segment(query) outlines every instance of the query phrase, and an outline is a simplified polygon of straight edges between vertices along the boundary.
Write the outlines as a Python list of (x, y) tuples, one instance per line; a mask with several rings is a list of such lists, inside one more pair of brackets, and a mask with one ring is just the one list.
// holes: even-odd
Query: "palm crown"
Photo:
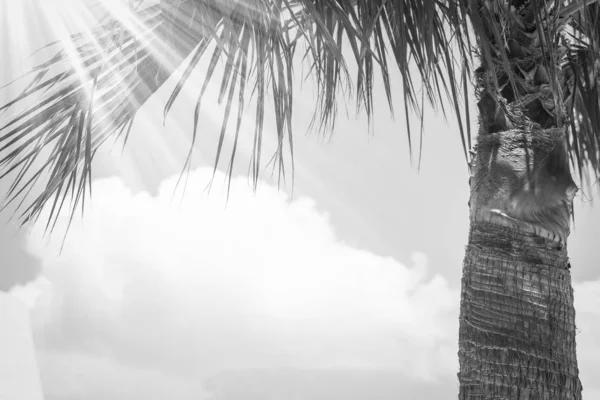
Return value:
[[(254, 95), (257, 103), (251, 171), (255, 188), (261, 169), (261, 151), (266, 97), (272, 96), (278, 144), (274, 159), (281, 173), (285, 173), (284, 152), (290, 150), (293, 159), (292, 110), (294, 64), (300, 56), (308, 64), (319, 90), (314, 122), (323, 130), (331, 130), (335, 122), (337, 97), (342, 89), (353, 92), (358, 107), (370, 116), (373, 110), (373, 78), (380, 72), (391, 109), (392, 99), (389, 71), (395, 63), (402, 77), (402, 94), (409, 145), (413, 135), (408, 115), (412, 110), (419, 115), (426, 102), (446, 112), (443, 104), (449, 104), (456, 115), (466, 157), (471, 146), (468, 94), (474, 61), (478, 59), (495, 72), (497, 89), (523, 87), (527, 71), (516, 71), (508, 59), (516, 50), (502, 44), (506, 22), (495, 17), (500, 14), (509, 19), (531, 2), (520, 0), (140, 0), (114, 4), (106, 8), (107, 13), (91, 33), (72, 35), (68, 50), (61, 42), (48, 45), (57, 47), (56, 55), (24, 74), (32, 81), (18, 97), (0, 107), (4, 120), (0, 125), (0, 178), (12, 177), (7, 202), (20, 202), (22, 222), (36, 219), (47, 202), (53, 205), (48, 224), (49, 228), (70, 195), (74, 212), (91, 188), (91, 166), (96, 151), (108, 138), (121, 136), (126, 140), (137, 111), (186, 59), (190, 59), (164, 108), (165, 117), (199, 61), (208, 57), (209, 66), (195, 107), (193, 133), (194, 142), (207, 84), (221, 76), (219, 100), (226, 105), (215, 165), (219, 163), (228, 120), (235, 121), (235, 140), (228, 162), (233, 165), (245, 105)], [(595, 0), (548, 1), (534, 7), (533, 29), (522, 28), (525, 34), (539, 37), (543, 59), (559, 60), (560, 69), (548, 67), (549, 87), (564, 114), (556, 114), (560, 124), (568, 124), (568, 149), (572, 165), (576, 166), (582, 179), (590, 172), (596, 177), (600, 171), (600, 8)], [(8, 118), (6, 112), (15, 105), (35, 97), (36, 104)], [(35, 183), (45, 177), (44, 189), (29, 203), (22, 203)], [(544, 28), (551, 19), (560, 31), (555, 35)], [(357, 75), (350, 78), (347, 63), (356, 62)], [(217, 72), (219, 60), (226, 60), (225, 69)], [(35, 164), (42, 153), (48, 157)], [(232, 107), (237, 107), (237, 115), (231, 115)], [(523, 90), (514, 89), (516, 97)], [(185, 166), (190, 164), (191, 150)]]

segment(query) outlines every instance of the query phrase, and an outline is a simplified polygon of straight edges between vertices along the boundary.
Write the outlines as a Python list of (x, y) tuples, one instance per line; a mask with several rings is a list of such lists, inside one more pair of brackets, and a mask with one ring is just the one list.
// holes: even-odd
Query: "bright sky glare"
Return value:
[[(8, 275), (16, 282), (32, 280), (33, 270), (43, 274), (33, 282), (12, 292), (31, 306), (32, 327), (40, 373), (47, 400), (86, 399), (206, 398), (220, 391), (223, 400), (258, 398), (266, 393), (284, 399), (290, 390), (312, 399), (416, 398), (441, 399), (456, 391), (456, 339), (460, 268), (467, 232), (467, 178), (456, 128), (429, 112), (425, 135), (423, 166), (419, 174), (409, 163), (403, 121), (389, 118), (382, 90), (376, 90), (375, 136), (369, 138), (364, 117), (347, 120), (343, 112), (330, 144), (304, 133), (315, 103), (311, 83), (296, 84), (296, 182), (293, 199), (288, 197), (289, 187), (278, 193), (267, 172), (257, 195), (250, 193), (245, 174), (251, 139), (242, 142), (230, 203), (225, 209), (220, 182), (208, 198), (203, 194), (211, 169), (223, 109), (214, 101), (206, 101), (202, 111), (202, 134), (184, 202), (173, 201), (171, 193), (187, 151), (194, 104), (203, 73), (202, 65), (163, 127), (162, 108), (176, 80), (172, 80), (139, 112), (129, 146), (123, 154), (109, 143), (99, 157), (95, 172), (94, 198), (82, 221), (77, 221), (60, 258), (55, 244), (40, 240), (40, 225), (29, 236), (4, 226), (8, 240), (0, 241), (0, 270), (25, 271), (24, 265), (36, 264), (26, 276)], [(30, 54), (53, 39), (67, 41), (70, 32), (89, 30), (102, 11), (91, 11), (90, 1), (0, 0), (0, 58), (5, 64), (0, 72), (0, 86), (53, 52), (43, 51), (26, 61)], [(595, 248), (599, 232), (600, 208), (590, 209), (581, 201), (576, 204), (576, 229), (570, 240), (579, 328), (578, 349), (586, 399), (600, 398), (595, 378), (600, 372), (599, 319), (600, 273), (596, 270), (600, 260)], [(138, 28), (126, 2), (113, 0), (107, 10), (134, 31)], [(0, 103), (14, 95), (17, 89), (0, 92)], [(216, 99), (219, 87), (215, 83), (205, 97)], [(247, 116), (245, 129), (251, 132), (252, 116)], [(32, 349), (21, 343), (19, 347), (25, 354)], [(81, 61), (70, 52), (73, 66)]]

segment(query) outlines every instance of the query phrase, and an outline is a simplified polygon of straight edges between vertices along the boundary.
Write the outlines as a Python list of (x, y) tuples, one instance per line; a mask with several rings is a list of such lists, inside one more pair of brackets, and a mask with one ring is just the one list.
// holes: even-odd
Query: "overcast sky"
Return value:
[[(92, 201), (83, 218), (75, 220), (60, 256), (60, 236), (44, 240), (42, 224), (27, 233), (5, 223), (0, 228), (0, 290), (9, 290), (29, 306), (36, 358), (46, 400), (97, 399), (320, 399), (411, 398), (444, 399), (457, 393), (457, 328), (461, 267), (468, 228), (468, 177), (457, 128), (432, 112), (428, 113), (421, 171), (410, 165), (403, 119), (391, 120), (382, 90), (376, 90), (374, 135), (369, 135), (365, 116), (340, 116), (331, 141), (320, 140), (316, 134), (304, 135), (316, 100), (311, 84), (297, 84), (295, 105), (296, 175), (293, 198), (288, 188), (279, 191), (267, 173), (257, 193), (253, 194), (246, 177), (249, 142), (242, 142), (229, 203), (225, 206), (222, 169), (209, 196), (203, 191), (210, 178), (222, 109), (214, 102), (205, 102), (198, 146), (184, 199), (172, 195), (189, 143), (197, 84), (177, 102), (163, 127), (161, 109), (175, 81), (171, 81), (139, 112), (127, 150), (102, 151), (97, 160)], [(589, 208), (589, 195), (576, 198), (576, 226), (569, 245), (576, 297), (579, 361), (586, 399), (600, 398), (600, 385), (592, 378), (600, 373), (600, 346), (594, 338), (600, 334), (600, 255), (593, 250), (599, 235), (600, 208)], [(35, 6), (21, 18), (13, 1), (0, 0), (1, 45), (0, 59), (8, 60), (0, 72), (0, 85), (19, 75), (27, 64), (21, 60), (54, 36), (37, 1), (22, 1)], [(0, 93), (0, 104), (12, 94), (6, 90)], [(205, 96), (216, 98), (217, 84)], [(243, 131), (252, 133), (251, 118)], [(265, 134), (274, 135), (270, 120)], [(396, 110), (403, 110), (397, 95)], [(192, 80), (199, 82), (201, 69)]]

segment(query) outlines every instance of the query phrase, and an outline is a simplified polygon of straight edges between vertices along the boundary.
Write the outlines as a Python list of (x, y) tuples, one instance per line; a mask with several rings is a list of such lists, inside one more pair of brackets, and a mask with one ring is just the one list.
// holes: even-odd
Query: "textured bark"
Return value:
[(463, 270), (459, 339), (459, 399), (464, 400), (580, 400), (582, 388), (578, 375), (575, 342), (575, 313), (566, 245), (572, 201), (575, 190), (568, 168), (562, 161), (562, 129), (512, 130), (495, 133), (480, 132), (476, 154), (471, 166), (471, 226)]
[[(575, 313), (566, 246), (574, 185), (562, 156), (563, 129), (557, 128), (542, 130), (513, 130), (496, 133), (480, 133), (471, 167), (471, 226), (463, 269), (459, 339), (459, 400), (500, 400), (581, 400), (582, 387), (578, 375), (575, 341)], [(548, 169), (549, 159), (555, 166)]]
[(460, 387), (459, 399), (570, 400), (581, 399), (582, 386), (579, 380), (575, 346), (575, 314), (567, 252), (564, 247), (557, 247), (555, 241), (492, 222), (472, 221), (463, 270), (459, 335)]
[(566, 152), (564, 148), (564, 129), (552, 128), (548, 129), (522, 130), (515, 129), (497, 133), (485, 133), (478, 136), (476, 156), (471, 159), (471, 193), (470, 204), (473, 219), (486, 218), (489, 213), (504, 217), (496, 220), (503, 224), (511, 226), (555, 240), (559, 245), (565, 243), (570, 230), (570, 218), (572, 214), (572, 201), (577, 189), (572, 179), (568, 166)]
[[(470, 232), (463, 269), (459, 337), (459, 400), (580, 400), (582, 389), (578, 374), (575, 340), (576, 333), (570, 270), (566, 247), (572, 209), (572, 200), (577, 189), (571, 177), (565, 147), (564, 112), (560, 92), (554, 89), (564, 78), (560, 72), (560, 40), (546, 41), (545, 46), (553, 45), (552, 56), (545, 55), (541, 48), (539, 28), (556, 33), (549, 20), (540, 25), (536, 11), (548, 6), (543, 0), (518, 1), (508, 17), (508, 3), (502, 0), (483, 0), (478, 2), (484, 26), (491, 28), (487, 35), (492, 65), (484, 63), (475, 74), (480, 115), (480, 130), (471, 165)], [(511, 82), (505, 69), (508, 65), (514, 74)], [(503, 58), (499, 49), (507, 49), (507, 59)]]

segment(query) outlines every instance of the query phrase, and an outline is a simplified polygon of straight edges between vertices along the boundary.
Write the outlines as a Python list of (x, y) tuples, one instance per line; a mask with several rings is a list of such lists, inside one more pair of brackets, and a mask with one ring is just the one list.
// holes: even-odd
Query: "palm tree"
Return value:
[[(342, 89), (353, 90), (358, 108), (370, 116), (373, 110), (373, 77), (378, 66), (391, 109), (392, 99), (389, 71), (394, 62), (400, 71), (408, 141), (412, 139), (409, 113), (420, 115), (426, 103), (444, 112), (449, 103), (457, 119), (470, 171), (470, 230), (463, 269), (459, 336), (459, 399), (582, 399), (575, 347), (575, 313), (566, 244), (576, 186), (571, 174), (573, 167), (581, 184), (590, 185), (600, 171), (600, 6), (594, 0), (132, 0), (113, 5), (92, 33), (73, 35), (70, 52), (60, 47), (54, 57), (30, 71), (31, 83), (20, 96), (0, 107), (0, 112), (31, 97), (38, 103), (0, 124), (1, 177), (12, 179), (7, 202), (18, 202), (22, 223), (36, 220), (46, 204), (52, 209), (46, 225), (51, 231), (67, 196), (72, 199), (72, 212), (84, 202), (91, 179), (92, 160), (98, 148), (110, 137), (127, 137), (136, 112), (181, 65), (186, 66), (164, 109), (165, 116), (198, 63), (209, 56), (208, 71), (196, 105), (193, 134), (195, 140), (206, 85), (213, 80), (219, 60), (225, 60), (219, 100), (227, 105), (214, 168), (218, 167), (231, 107), (237, 107), (234, 145), (227, 164), (233, 166), (247, 96), (256, 96), (256, 122), (251, 170), (255, 189), (260, 174), (265, 98), (272, 95), (278, 144), (273, 160), (282, 176), (293, 155), (292, 126), (293, 64), (301, 54), (318, 86), (318, 105), (314, 121), (325, 132), (334, 127), (338, 92)], [(468, 93), (472, 83), (475, 88), (480, 124), (475, 146), (471, 145)], [(28, 202), (30, 190), (40, 179), (44, 188)], [(346, 65), (351, 61), (357, 65), (357, 76), (351, 79)]]

